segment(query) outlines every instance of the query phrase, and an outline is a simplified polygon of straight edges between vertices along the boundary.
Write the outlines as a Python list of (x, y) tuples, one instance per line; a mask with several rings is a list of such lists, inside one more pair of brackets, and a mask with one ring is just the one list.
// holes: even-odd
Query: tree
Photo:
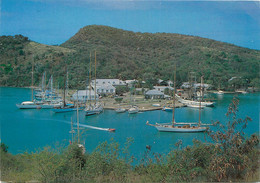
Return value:
[(6, 153), (8, 152), (8, 146), (2, 142), (1, 143), (1, 150)]
[(129, 91), (129, 88), (125, 86), (116, 86), (116, 94), (121, 96), (125, 93)]

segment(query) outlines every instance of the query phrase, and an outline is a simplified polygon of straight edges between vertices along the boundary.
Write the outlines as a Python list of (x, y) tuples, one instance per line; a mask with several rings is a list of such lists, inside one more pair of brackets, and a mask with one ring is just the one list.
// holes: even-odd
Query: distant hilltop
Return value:
[[(199, 37), (168, 33), (143, 33), (127, 31), (110, 27), (97, 25), (91, 25), (81, 29), (72, 37), (64, 43), (58, 46), (53, 46), (36, 43), (21, 35), (0, 37), (0, 57), (1, 61), (0, 86), (29, 86), (31, 81), (31, 70), (32, 62), (35, 66), (34, 76), (35, 80), (34, 85), (38, 85), (40, 81), (42, 73), (46, 71), (48, 75), (53, 75), (55, 84), (59, 83), (62, 87), (65, 65), (67, 65), (69, 76), (69, 84), (71, 88), (84, 88), (89, 74), (90, 59), (92, 64), (92, 73), (94, 70), (94, 51), (96, 51), (97, 69), (97, 78), (135, 79), (145, 81), (152, 83), (159, 79), (168, 80), (172, 80), (174, 65), (175, 62), (177, 66), (177, 81), (180, 86), (181, 82), (188, 81), (190, 72), (194, 72), (197, 78), (204, 74), (204, 81), (218, 88), (231, 88), (249, 86), (259, 87), (259, 77), (260, 51), (240, 47), (230, 44)], [(231, 77), (236, 77), (241, 79), (229, 82)]]

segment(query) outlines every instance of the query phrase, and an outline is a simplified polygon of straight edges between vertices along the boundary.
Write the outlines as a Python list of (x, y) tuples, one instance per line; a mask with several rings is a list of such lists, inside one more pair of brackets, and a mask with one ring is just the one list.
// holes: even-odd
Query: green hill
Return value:
[[(153, 34), (149, 33), (137, 33), (105, 26), (100, 26), (92, 25), (83, 28), (67, 41), (59, 46), (50, 46), (38, 44), (30, 41), (24, 37), (20, 36), (10, 37), (4, 36), (0, 37), (0, 44), (4, 45), (4, 49), (0, 52), (2, 68), (0, 85), (22, 86), (26, 86), (30, 85), (31, 70), (31, 63), (33, 59), (36, 67), (35, 74), (37, 79), (34, 84), (37, 84), (43, 71), (53, 74), (56, 81), (62, 83), (65, 63), (67, 64), (70, 75), (70, 87), (83, 88), (86, 79), (88, 75), (90, 55), (91, 52), (92, 68), (92, 72), (94, 69), (94, 50), (96, 50), (97, 58), (97, 78), (104, 78), (138, 79), (153, 82), (157, 79), (172, 79), (174, 64), (177, 63), (177, 82), (187, 81), (189, 72), (196, 72), (197, 76), (204, 75), (204, 81), (217, 87), (239, 87), (249, 85), (259, 86), (259, 73), (260, 51), (239, 47), (234, 45), (203, 38), (178, 34), (160, 33)], [(228, 82), (231, 77), (237, 77), (238, 79)], [(11, 64), (9, 70), (7, 64)]]

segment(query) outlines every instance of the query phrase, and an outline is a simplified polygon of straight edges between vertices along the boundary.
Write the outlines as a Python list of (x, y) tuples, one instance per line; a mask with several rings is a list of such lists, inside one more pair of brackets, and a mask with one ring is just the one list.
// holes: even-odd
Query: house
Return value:
[(165, 89), (168, 88), (169, 90), (173, 90), (175, 88), (168, 86), (154, 86), (153, 88), (164, 93)]
[(98, 94), (115, 94), (116, 92), (116, 88), (113, 86), (109, 84), (105, 84), (101, 85), (98, 85), (96, 86), (96, 90)]
[[(183, 84), (181, 86), (182, 89), (187, 89), (191, 88), (191, 83), (189, 82), (183, 82)], [(207, 89), (211, 87), (211, 85), (209, 84), (202, 84), (202, 88), (203, 88)], [(200, 88), (201, 84), (202, 83), (194, 83), (193, 86), (195, 88)]]
[(145, 93), (145, 98), (148, 99), (163, 99), (165, 96), (163, 92), (162, 94), (162, 92), (155, 89), (151, 90), (150, 90)]
[[(73, 94), (71, 98), (71, 100), (76, 102), (77, 101), (82, 102), (86, 102), (90, 100), (95, 100), (95, 94), (94, 90), (79, 90)], [(99, 96), (97, 93), (96, 95), (96, 100), (100, 99), (99, 98)]]

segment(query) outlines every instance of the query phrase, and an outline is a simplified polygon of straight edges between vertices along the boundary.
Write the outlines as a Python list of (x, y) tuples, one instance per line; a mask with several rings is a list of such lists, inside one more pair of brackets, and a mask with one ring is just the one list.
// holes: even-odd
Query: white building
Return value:
[(171, 90), (173, 90), (173, 87), (167, 86), (156, 86), (152, 87), (156, 90), (157, 90), (164, 93), (165, 89), (167, 88)]
[[(120, 86), (125, 86), (126, 84), (126, 82), (118, 79), (96, 79), (96, 85), (105, 85)], [(91, 82), (92, 86), (93, 88), (95, 84), (95, 80), (92, 80)]]
[[(80, 102), (85, 102), (91, 100), (95, 100), (95, 94), (94, 90), (79, 90), (73, 94), (71, 98), (72, 101), (76, 101), (78, 100)], [(100, 99), (99, 98), (99, 96), (97, 93), (96, 95), (96, 100)]]
[(115, 94), (116, 90), (117, 89), (113, 86), (108, 84), (104, 84), (102, 85), (96, 85), (96, 89), (98, 94)]

